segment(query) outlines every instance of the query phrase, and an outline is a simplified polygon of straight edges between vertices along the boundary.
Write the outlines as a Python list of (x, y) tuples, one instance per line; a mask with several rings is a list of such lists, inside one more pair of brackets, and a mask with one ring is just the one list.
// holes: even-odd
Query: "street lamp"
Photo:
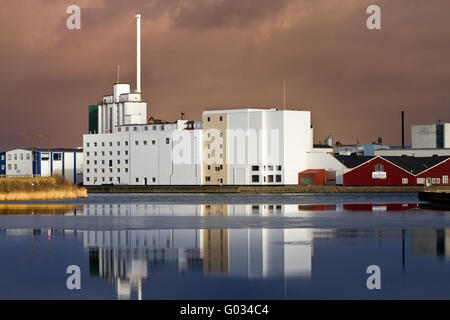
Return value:
[(49, 145), (50, 147), (50, 141), (49, 137), (43, 134), (36, 134), (37, 137), (45, 138), (47, 139), (48, 147), (48, 155), (50, 158), (50, 153), (49, 148), (50, 150)]
[(30, 140), (31, 144), (31, 149), (32, 155), (31, 153), (32, 167), (32, 177), (34, 174), (35, 169), (34, 171), (35, 166), (34, 161), (34, 148), (33, 135), (31, 133), (24, 131), (20, 132), (17, 133), (20, 135), (27, 135), (30, 137), (26, 140)]

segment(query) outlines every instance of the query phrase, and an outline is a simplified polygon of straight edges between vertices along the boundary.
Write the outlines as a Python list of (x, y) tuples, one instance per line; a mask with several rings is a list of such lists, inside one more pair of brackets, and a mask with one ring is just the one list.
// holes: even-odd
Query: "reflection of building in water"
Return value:
[(412, 247), (412, 251), (413, 255), (418, 256), (433, 256), (444, 257), (449, 260), (450, 256), (450, 229), (426, 229), (422, 230), (418, 229), (418, 230), (411, 230)]
[[(205, 274), (228, 274), (229, 268), (229, 263), (228, 256), (229, 250), (228, 243), (229, 239), (228, 237), (229, 233), (228, 229), (204, 229), (202, 232), (202, 247), (203, 269)], [(216, 205), (202, 205), (202, 216), (228, 216), (228, 205)]]
[[(131, 298), (133, 291), (137, 291), (138, 298), (141, 298), (142, 281), (152, 277), (147, 272), (159, 265), (175, 264), (179, 273), (203, 268), (204, 274), (222, 274), (234, 277), (258, 278), (273, 277), (310, 276), (313, 251), (312, 238), (312, 229), (219, 229), (189, 230), (175, 229), (173, 230), (127, 230), (105, 231), (85, 231), (84, 236), (84, 246), (89, 248), (90, 273), (112, 282), (116, 288), (118, 298)], [(123, 205), (86, 205), (83, 213), (87, 215), (126, 216), (152, 215), (157, 216), (195, 215), (210, 216), (249, 215), (255, 214), (262, 215), (282, 214), (286, 210), (297, 209), (297, 205)]]
[(157, 266), (172, 263), (176, 264), (179, 272), (184, 272), (190, 269), (201, 267), (199, 239), (199, 230), (119, 230), (117, 231), (86, 231), (84, 235), (84, 246), (89, 248), (90, 268), (90, 273), (115, 283), (118, 298), (127, 299), (131, 297), (132, 290), (136, 290), (139, 298), (141, 298), (141, 287), (142, 281), (148, 278), (147, 270)]
[(286, 277), (299, 276), (310, 277), (311, 272), (313, 252), (312, 229), (233, 229), (229, 231), (229, 276), (254, 278), (267, 277)]

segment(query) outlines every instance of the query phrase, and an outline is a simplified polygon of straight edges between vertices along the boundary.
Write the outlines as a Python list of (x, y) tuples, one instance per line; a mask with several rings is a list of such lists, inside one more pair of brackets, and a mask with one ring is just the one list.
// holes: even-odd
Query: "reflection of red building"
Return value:
[(413, 203), (409, 204), (395, 203), (390, 203), (388, 204), (344, 204), (343, 207), (344, 211), (402, 211), (416, 209), (418, 208), (418, 204)]
[(336, 205), (334, 204), (304, 204), (302, 205), (298, 205), (298, 210), (301, 211), (336, 211)]
[(354, 156), (336, 156), (336, 158), (344, 164), (348, 169), (343, 176), (343, 184), (346, 186), (405, 186), (428, 185), (449, 185), (448, 178), (450, 174), (450, 157), (446, 156), (422, 157), (396, 156), (387, 156), (365, 157), (352, 155)]

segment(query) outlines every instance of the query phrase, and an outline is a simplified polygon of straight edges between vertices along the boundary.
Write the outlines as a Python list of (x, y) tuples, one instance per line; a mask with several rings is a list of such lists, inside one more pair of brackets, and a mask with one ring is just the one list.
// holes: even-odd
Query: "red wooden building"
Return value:
[(366, 157), (353, 155), (351, 156), (336, 156), (336, 158), (344, 164), (348, 168), (343, 175), (343, 184), (346, 186), (409, 186), (424, 185), (428, 183), (428, 185), (448, 185), (448, 177), (450, 174), (450, 157), (446, 156), (424, 157), (392, 156), (380, 157), (382, 156)]

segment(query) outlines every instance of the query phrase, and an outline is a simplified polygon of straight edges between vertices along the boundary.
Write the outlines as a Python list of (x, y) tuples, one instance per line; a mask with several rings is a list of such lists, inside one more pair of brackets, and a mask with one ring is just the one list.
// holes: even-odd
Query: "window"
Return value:
[(3, 163), (1, 166), (1, 170), (5, 170), (5, 165)]
[(210, 148), (210, 144), (206, 145), (208, 146), (208, 151)]
[(120, 156), (120, 151), (117, 151), (117, 155)]
[(128, 151), (126, 149), (125, 151), (125, 155), (128, 155)]
[(205, 179), (206, 182), (209, 182), (210, 181), (210, 177), (208, 176), (206, 176)]
[(152, 182), (156, 182), (156, 178), (154, 177), (152, 177)]
[(269, 165), (268, 168), (269, 171), (273, 171), (274, 167), (271, 165)]
[(146, 131), (148, 131), (148, 126), (145, 126), (144, 129)]
[(443, 176), (442, 179), (442, 183), (444, 184), (448, 184), (448, 176)]
[(60, 153), (55, 153), (53, 156), (53, 160), (56, 161), (61, 161), (62, 159), (62, 154)]
[(125, 168), (125, 172), (128, 172), (128, 168)]
[(89, 173), (90, 171), (89, 167), (88, 169), (87, 167), (86, 172)]
[(282, 178), (281, 175), (276, 175), (276, 182), (282, 182)]
[(105, 169), (103, 167), (102, 169), (102, 173), (105, 173)]
[(222, 159), (223, 158), (223, 154), (221, 152), (220, 154), (220, 158)]
[(402, 184), (408, 184), (408, 178), (402, 178)]
[(277, 171), (281, 171), (281, 165), (278, 165), (277, 167)]
[(11, 170), (12, 169), (11, 164), (8, 164), (8, 170)]
[(86, 152), (86, 154), (88, 157), (90, 153), (88, 152)]
[(109, 155), (112, 156), (113, 152), (111, 151), (109, 151)]
[(104, 165), (105, 164), (105, 160), (102, 160), (102, 164)]
[(17, 154), (14, 154), (14, 160), (17, 160)]
[(222, 121), (223, 119), (222, 115), (221, 117), (220, 115), (219, 120)]
[(144, 140), (143, 143), (145, 145), (147, 145), (147, 140)]
[(130, 131), (129, 130), (129, 127), (126, 127), (126, 132)]
[[(97, 156), (97, 152), (94, 152), (94, 156)], [(102, 152), (103, 154), (104, 156), (104, 152)]]
[(210, 122), (210, 117), (207, 117), (207, 122)]
[(137, 131), (137, 127), (133, 127), (133, 131)]
[(120, 160), (121, 159), (117, 160), (117, 164), (120, 164)]
[(156, 141), (154, 140), (152, 140), (152, 145), (155, 145)]
[(117, 146), (120, 146), (120, 141), (117, 141)]
[(113, 163), (113, 161), (111, 160), (109, 160), (109, 167), (112, 167)]
[(156, 131), (156, 126), (153, 126), (153, 131)]
[(424, 184), (425, 182), (425, 178), (417, 178), (417, 184)]
[(97, 147), (97, 142), (94, 142), (94, 147)]
[(135, 141), (135, 144), (136, 146), (140, 144), (139, 143), (138, 141)]
[(273, 175), (269, 175), (268, 178), (268, 182), (274, 182), (274, 176)]
[(381, 164), (376, 164), (374, 167), (374, 171), (377, 172), (384, 172), (384, 166)]
[(112, 142), (109, 142), (109, 146), (112, 146)]
[[(30, 154), (27, 154), (26, 157), (27, 160), (30, 160)], [(45, 159), (48, 160), (48, 159), (49, 158)]]
[(86, 147), (89, 147), (90, 145), (88, 141), (86, 144)]
[(220, 133), (220, 137), (223, 137), (223, 133), (221, 131)]
[(8, 160), (11, 160), (11, 155), (9, 154), (8, 156)]
[(207, 169), (210, 170), (211, 168), (210, 164), (209, 166), (208, 164)]
[(23, 154), (20, 154), (20, 160), (23, 160)]
[(89, 182), (90, 181), (89, 177), (86, 177), (86, 181)]
[(252, 175), (252, 182), (255, 182), (253, 183), (258, 182), (259, 182), (259, 175)]
[(106, 146), (105, 145), (104, 141), (103, 143), (102, 141), (102, 147)]
[(109, 181), (112, 182), (113, 180), (113, 178), (111, 177), (109, 177)]
[(135, 182), (138, 183), (139, 182), (139, 178), (135, 178)]
[(121, 132), (121, 128), (119, 126), (118, 131), (119, 132)]
[(14, 164), (14, 170), (17, 170), (17, 164)]
[(113, 173), (113, 169), (111, 168), (109, 168), (109, 173)]
[(128, 141), (125, 141), (125, 146), (128, 146)]
[(166, 144), (169, 144), (170, 140), (170, 138), (166, 138)]
[(125, 159), (125, 164), (128, 164), (128, 159)]

